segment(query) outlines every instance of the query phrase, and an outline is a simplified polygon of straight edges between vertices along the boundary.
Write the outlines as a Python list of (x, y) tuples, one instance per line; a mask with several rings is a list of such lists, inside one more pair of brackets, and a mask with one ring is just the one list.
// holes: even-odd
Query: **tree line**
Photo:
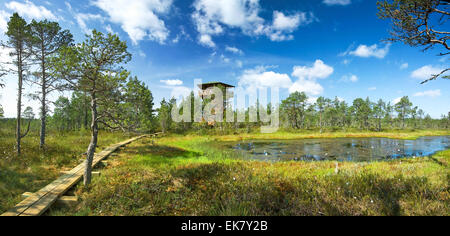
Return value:
[[(255, 104), (244, 109), (233, 109), (229, 103), (227, 109), (232, 109), (233, 122), (227, 122), (226, 112), (222, 113), (224, 122), (216, 122), (212, 125), (205, 121), (195, 123), (194, 116), (194, 100), (203, 100), (192, 93), (178, 102), (174, 98), (162, 101), (158, 113), (159, 128), (164, 132), (172, 131), (177, 133), (194, 132), (204, 133), (209, 131), (213, 132), (220, 131), (220, 133), (247, 132), (257, 131), (261, 126), (270, 124), (260, 117), (261, 114), (271, 114), (275, 109), (279, 109), (280, 129), (289, 130), (296, 132), (303, 130), (310, 130), (322, 132), (327, 131), (338, 131), (358, 130), (378, 132), (397, 129), (405, 130), (426, 129), (450, 129), (450, 112), (446, 115), (442, 115), (441, 119), (434, 119), (417, 106), (413, 105), (408, 96), (404, 96), (396, 103), (387, 102), (381, 99), (375, 102), (369, 99), (357, 98), (350, 104), (338, 98), (331, 99), (319, 96), (314, 102), (303, 92), (292, 92), (288, 97), (277, 104), (270, 103), (263, 105), (257, 100)], [(182, 116), (183, 112), (183, 103), (190, 100), (192, 121), (174, 122), (171, 115), (172, 110), (178, 111)], [(245, 118), (238, 122), (238, 116)], [(206, 104), (202, 103), (203, 109)]]
[(287, 99), (283, 100), (280, 107), (284, 126), (295, 129), (320, 129), (321, 133), (325, 129), (343, 129), (354, 128), (362, 130), (367, 130), (380, 131), (388, 129), (412, 129), (435, 128), (448, 128), (450, 125), (450, 113), (443, 116), (441, 120), (435, 121), (421, 109), (413, 105), (407, 96), (402, 97), (397, 103), (393, 104), (380, 99), (374, 102), (369, 99), (357, 98), (350, 105), (338, 98), (332, 99), (320, 97), (313, 103), (309, 103), (307, 95), (302, 92), (296, 92), (291, 94)]

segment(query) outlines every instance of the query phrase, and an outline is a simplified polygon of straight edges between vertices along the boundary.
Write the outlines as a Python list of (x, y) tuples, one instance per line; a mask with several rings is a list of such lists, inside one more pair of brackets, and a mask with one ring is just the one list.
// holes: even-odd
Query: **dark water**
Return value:
[(261, 140), (227, 143), (226, 146), (235, 150), (238, 155), (246, 159), (250, 159), (270, 161), (321, 161), (326, 160), (349, 161), (368, 161), (387, 160), (408, 157), (414, 158), (431, 155), (439, 151), (445, 150), (450, 148), (450, 136), (438, 136), (434, 137), (422, 137), (415, 140), (402, 140), (383, 138), (346, 138), (324, 139), (277, 140)]

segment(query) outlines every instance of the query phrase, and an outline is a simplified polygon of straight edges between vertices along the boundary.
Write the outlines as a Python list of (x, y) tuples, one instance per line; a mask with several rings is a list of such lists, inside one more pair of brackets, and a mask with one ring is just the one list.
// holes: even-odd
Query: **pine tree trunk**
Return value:
[(86, 93), (84, 93), (84, 97), (83, 98), (85, 102), (84, 107), (84, 129), (87, 129), (88, 125), (88, 107), (86, 105), (88, 101), (87, 101), (86, 97)]
[(323, 132), (322, 127), (322, 113), (320, 113), (320, 119), (319, 123), (320, 127), (320, 133), (322, 133)]
[(43, 149), (45, 145), (46, 129), (46, 115), (45, 102), (42, 102), (42, 106), (43, 106), (41, 110), (41, 122), (40, 139), (40, 148)]
[(92, 113), (91, 130), (91, 139), (87, 152), (86, 162), (84, 177), (84, 185), (86, 188), (89, 184), (90, 186), (92, 175), (91, 177), (93, 159), (97, 145), (98, 139), (98, 134), (97, 113), (97, 108), (96, 95), (94, 91), (91, 98), (91, 109)]
[(16, 142), (17, 150), (17, 154), (20, 155), (21, 153), (21, 109), (22, 103), (21, 105), (22, 93), (23, 82), (22, 63), (22, 56), (20, 51), (17, 56), (18, 60), (18, 90), (17, 109), (17, 117), (16, 134), (16, 138), (17, 144)]
[(381, 118), (379, 118), (378, 124), (379, 122), (379, 126), (378, 130), (381, 131), (382, 128), (381, 123)]
[(42, 72), (41, 91), (42, 95), (41, 106), (41, 120), (40, 141), (40, 148), (43, 149), (45, 145), (46, 129), (46, 98), (47, 94), (46, 85), (47, 87), (46, 80), (45, 60), (44, 51), (44, 46), (42, 42), (41, 49), (41, 66)]
[(43, 149), (45, 145), (46, 129), (46, 85), (45, 73), (45, 69), (43, 69), (42, 80), (42, 91), (41, 112), (41, 121), (40, 140), (40, 148)]

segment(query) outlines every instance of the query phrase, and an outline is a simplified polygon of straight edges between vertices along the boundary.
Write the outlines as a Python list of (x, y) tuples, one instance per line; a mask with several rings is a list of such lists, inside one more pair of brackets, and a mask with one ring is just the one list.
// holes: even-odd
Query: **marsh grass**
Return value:
[[(17, 156), (15, 150), (15, 141), (14, 128), (10, 125), (5, 125), (5, 123), (0, 123), (0, 142), (0, 212), (4, 212), (22, 200), (20, 195), (25, 192), (35, 192), (60, 176), (60, 172), (64, 170), (69, 170), (84, 160), (83, 153), (85, 153), (89, 142), (90, 136), (88, 131), (78, 131), (61, 133), (52, 131), (48, 132), (46, 149), (44, 151), (39, 148), (39, 127), (33, 127), (29, 135), (24, 138), (22, 144), (22, 156)], [(105, 148), (109, 145), (122, 141), (128, 137), (127, 134), (102, 132), (99, 139), (99, 145), (98, 150)]]
[[(240, 216), (265, 215), (449, 215), (450, 191), (449, 187), (450, 173), (450, 150), (440, 152), (432, 157), (394, 160), (386, 162), (358, 163), (350, 162), (340, 163), (339, 173), (335, 173), (335, 162), (283, 162), (273, 163), (254, 161), (245, 161), (232, 158), (231, 154), (215, 148), (209, 144), (223, 140), (238, 139), (242, 137), (222, 136), (170, 136), (161, 139), (153, 146), (145, 139), (132, 144), (111, 159), (112, 164), (102, 171), (101, 177), (97, 177), (88, 191), (78, 187), (76, 193), (84, 200), (78, 207), (71, 209), (51, 209), (49, 215), (236, 215)], [(406, 138), (415, 137), (415, 133), (409, 134), (393, 134)], [(279, 137), (277, 133), (269, 139)], [(245, 136), (241, 138), (252, 138), (256, 136)]]

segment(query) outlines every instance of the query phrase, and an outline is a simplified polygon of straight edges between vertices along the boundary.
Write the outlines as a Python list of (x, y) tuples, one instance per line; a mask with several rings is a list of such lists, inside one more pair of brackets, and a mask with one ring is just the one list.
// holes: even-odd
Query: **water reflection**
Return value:
[(319, 161), (326, 160), (349, 161), (369, 161), (395, 159), (406, 157), (420, 157), (430, 155), (436, 152), (450, 148), (450, 136), (439, 136), (435, 137), (422, 137), (416, 140), (402, 140), (383, 138), (349, 138), (327, 139), (311, 139), (289, 140), (251, 141), (227, 143), (228, 146), (236, 150), (240, 156), (250, 159), (273, 161), (286, 161), (290, 160), (299, 161)]

